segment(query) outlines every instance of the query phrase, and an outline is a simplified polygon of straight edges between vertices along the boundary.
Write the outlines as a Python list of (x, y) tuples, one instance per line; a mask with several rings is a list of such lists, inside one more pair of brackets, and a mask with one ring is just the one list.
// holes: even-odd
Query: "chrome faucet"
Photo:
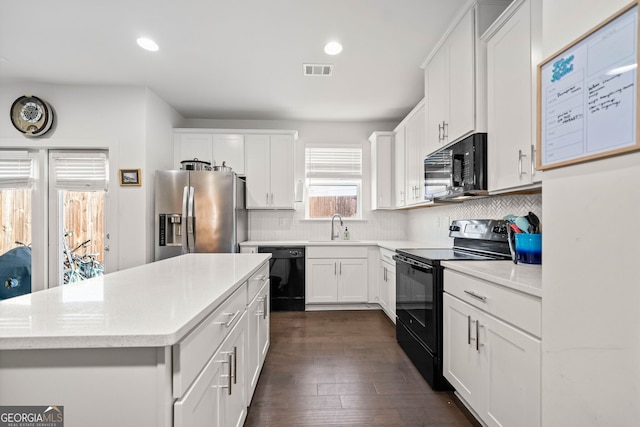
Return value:
[(333, 215), (331, 221), (331, 240), (335, 240), (340, 237), (340, 233), (338, 231), (337, 234), (334, 230), (334, 221), (337, 216), (340, 220), (340, 226), (343, 226), (343, 221), (341, 215), (340, 215), (336, 213), (336, 214)]

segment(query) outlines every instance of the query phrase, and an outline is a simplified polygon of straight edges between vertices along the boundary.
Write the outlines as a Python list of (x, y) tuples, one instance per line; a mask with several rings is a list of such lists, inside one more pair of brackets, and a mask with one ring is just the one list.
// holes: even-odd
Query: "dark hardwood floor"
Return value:
[(475, 426), (479, 425), (450, 392), (434, 392), (413, 366), (396, 342), (394, 326), (381, 311), (326, 311), (322, 312), (271, 312), (271, 346), (244, 426)]

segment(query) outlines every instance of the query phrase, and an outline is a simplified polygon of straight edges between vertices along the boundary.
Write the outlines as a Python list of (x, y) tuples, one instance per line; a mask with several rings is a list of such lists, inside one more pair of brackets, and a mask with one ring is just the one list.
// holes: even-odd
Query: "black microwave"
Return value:
[(476, 133), (451, 145), (430, 154), (424, 159), (424, 189), (425, 199), (434, 201), (454, 199), (487, 194), (487, 133)]

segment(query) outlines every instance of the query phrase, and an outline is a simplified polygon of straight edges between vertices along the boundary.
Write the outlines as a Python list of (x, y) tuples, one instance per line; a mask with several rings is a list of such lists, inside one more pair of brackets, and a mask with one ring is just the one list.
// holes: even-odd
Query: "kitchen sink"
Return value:
[(361, 241), (357, 240), (309, 240), (310, 243), (329, 243), (333, 244), (350, 243), (357, 243)]

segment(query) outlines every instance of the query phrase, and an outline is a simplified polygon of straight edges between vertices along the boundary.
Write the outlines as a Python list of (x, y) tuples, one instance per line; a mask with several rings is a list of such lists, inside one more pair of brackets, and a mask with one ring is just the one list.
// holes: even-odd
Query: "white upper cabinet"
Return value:
[(424, 66), (425, 72), (425, 95), (427, 103), (426, 155), (475, 132), (486, 132), (486, 49), (480, 42), (480, 35), (500, 14), (509, 4), (510, 0), (480, 0), (470, 4), (468, 9), (462, 10), (443, 37), (435, 51), (431, 53)]
[(475, 12), (472, 8), (465, 15), (432, 58), (425, 70), (425, 88), (428, 105), (428, 119), (426, 145), (428, 152), (432, 152), (474, 130), (475, 126), (474, 93), (474, 52), (475, 48), (474, 33), (475, 23), (474, 18)]
[(406, 176), (405, 189), (406, 205), (412, 205), (424, 202), (424, 166), (425, 146), (426, 120), (426, 108), (423, 100), (410, 114), (407, 119), (405, 127), (405, 157), (406, 161), (405, 166)]
[(176, 169), (181, 167), (180, 162), (184, 160), (191, 160), (195, 158), (199, 160), (209, 162), (213, 165), (221, 166), (225, 162), (227, 166), (232, 168), (234, 172), (240, 175), (245, 175), (245, 160), (244, 137), (241, 133), (216, 133), (220, 130), (206, 129), (174, 129), (174, 161)]
[(395, 156), (394, 191), (395, 196), (394, 207), (399, 208), (415, 205), (424, 202), (424, 166), (426, 122), (426, 109), (424, 98), (416, 106), (394, 130), (395, 140), (394, 152)]
[(247, 191), (246, 197), (248, 209), (294, 209), (294, 146), (295, 134), (253, 134), (245, 136)]
[(371, 210), (384, 209), (390, 209), (394, 207), (393, 200), (393, 150), (393, 139), (394, 135), (393, 132), (374, 132), (369, 139), (371, 143), (371, 185), (372, 191)]
[(405, 131), (404, 124), (396, 128), (394, 132), (394, 180), (393, 184), (394, 192), (394, 206), (397, 208), (404, 207), (406, 203), (405, 183), (406, 179), (405, 162)]
[(541, 174), (535, 171), (536, 81), (536, 67), (541, 58), (541, 7), (540, 0), (516, 0), (483, 37), (487, 46), (488, 104), (488, 186), (490, 192), (502, 192), (529, 186), (541, 181)]

